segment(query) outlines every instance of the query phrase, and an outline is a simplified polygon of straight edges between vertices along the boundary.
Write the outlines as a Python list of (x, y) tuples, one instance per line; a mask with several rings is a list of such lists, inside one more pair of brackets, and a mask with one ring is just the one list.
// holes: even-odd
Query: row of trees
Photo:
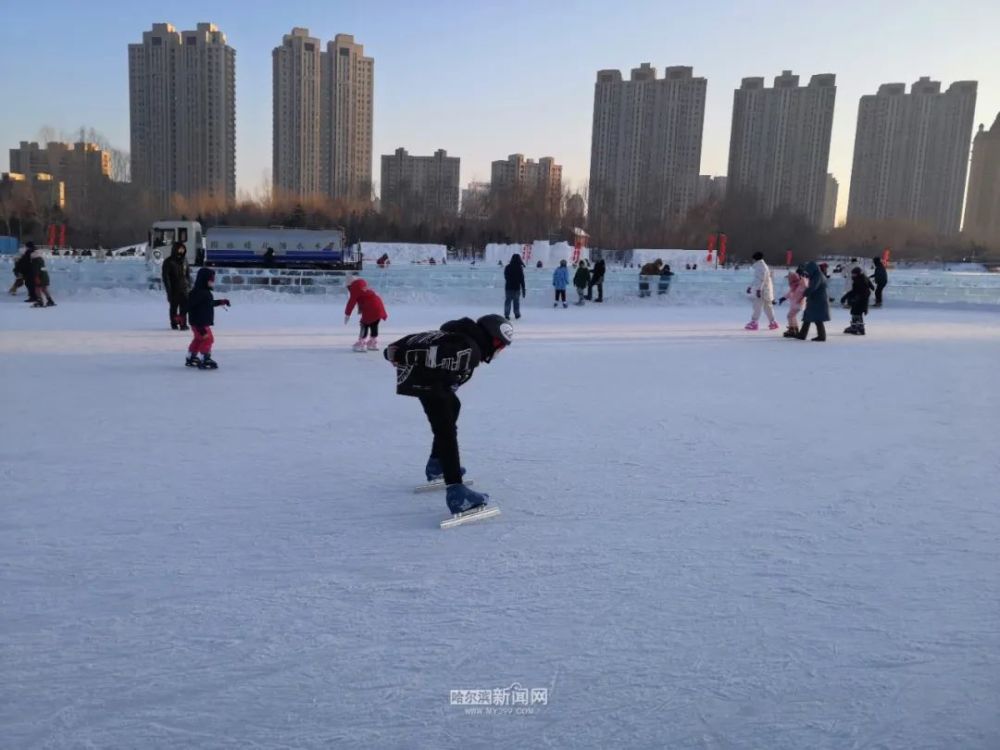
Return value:
[[(607, 218), (613, 212), (614, 194), (598, 191), (589, 217), (585, 220), (582, 199), (569, 190), (555, 197), (545, 191), (511, 188), (476, 193), (457, 213), (438, 202), (429, 209), (414, 199), (379, 206), (370, 200), (291, 196), (262, 187), (255, 196), (244, 196), (232, 204), (214, 196), (176, 197), (170, 211), (165, 212), (136, 186), (128, 182), (128, 155), (111, 147), (101, 133), (83, 127), (69, 138), (96, 143), (112, 152), (112, 178), (88, 187), (86, 204), (61, 209), (49, 204), (25, 182), (0, 184), (0, 232), (44, 242), (48, 224), (66, 224), (69, 244), (78, 247), (115, 247), (144, 241), (152, 221), (169, 216), (197, 217), (206, 225), (279, 225), (308, 228), (344, 226), (350, 241), (433, 242), (461, 249), (479, 249), (491, 242), (521, 243), (543, 238), (570, 240), (575, 226), (591, 232), (590, 246), (615, 250), (642, 247), (704, 248), (709, 233), (726, 232), (730, 257), (745, 258), (758, 249), (770, 260), (782, 261), (788, 248), (801, 260), (824, 254), (872, 256), (891, 246), (895, 258), (940, 259), (997, 257), (999, 248), (985, 248), (960, 239), (942, 237), (923, 227), (905, 222), (855, 222), (821, 235), (805, 217), (783, 209), (766, 216), (758, 212), (752, 195), (734, 193), (697, 205), (680, 218), (671, 204), (640, 206), (634, 221), (618, 222)], [(54, 133), (43, 129), (40, 140), (58, 140)], [(649, 194), (666, 195), (665, 190), (652, 190)]]

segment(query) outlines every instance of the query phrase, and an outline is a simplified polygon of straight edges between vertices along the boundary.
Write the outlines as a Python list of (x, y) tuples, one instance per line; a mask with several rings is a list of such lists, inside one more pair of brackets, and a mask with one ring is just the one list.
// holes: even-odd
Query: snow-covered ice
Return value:
[[(418, 402), (393, 395), (393, 373), (379, 355), (349, 352), (356, 330), (342, 325), (340, 304), (235, 301), (231, 311), (217, 310), (217, 373), (183, 368), (187, 335), (163, 329), (168, 313), (160, 298), (138, 294), (123, 300), (70, 299), (54, 309), (34, 310), (5, 296), (0, 305), (0, 488), (0, 746), (7, 748), (908, 748), (997, 748), (1000, 744), (1000, 472), (996, 453), (1000, 335), (997, 313), (930, 309), (873, 311), (864, 340), (842, 336), (842, 310), (825, 345), (742, 331), (748, 311), (733, 307), (529, 309), (512, 346), (463, 387), (460, 438), (469, 475), (504, 509), (500, 518), (442, 532), (443, 496), (416, 495), (430, 436)], [(483, 314), (488, 301), (466, 308), (391, 306), (383, 342), (462, 313)], [(451, 706), (451, 690), (546, 689), (546, 703), (484, 707)]]

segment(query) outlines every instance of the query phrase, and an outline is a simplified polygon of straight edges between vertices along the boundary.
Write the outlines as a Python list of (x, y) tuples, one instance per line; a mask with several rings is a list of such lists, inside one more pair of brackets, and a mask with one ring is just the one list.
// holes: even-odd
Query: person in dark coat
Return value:
[(275, 251), (273, 247), (268, 247), (262, 257), (262, 265), (265, 267), (274, 267), (276, 263), (275, 256)]
[(24, 252), (16, 262), (14, 268), (16, 274), (20, 274), (23, 279), (27, 292), (28, 297), (25, 302), (33, 303), (37, 301), (32, 263), (33, 256), (36, 250), (35, 244), (30, 241), (26, 243)]
[(875, 285), (875, 298), (874, 307), (878, 308), (882, 306), (882, 294), (884, 289), (888, 282), (887, 270), (881, 258), (877, 257), (872, 258), (875, 267), (872, 279)]
[(39, 308), (56, 306), (49, 292), (50, 278), (46, 268), (44, 258), (39, 254), (33, 254), (31, 260), (31, 269), (30, 278), (33, 280), (36, 302), (31, 306)]
[(598, 292), (598, 296), (596, 302), (603, 302), (603, 284), (606, 273), (606, 265), (605, 260), (601, 259), (596, 261), (590, 278), (586, 300), (593, 300), (593, 290), (596, 285)]
[(826, 340), (825, 322), (830, 320), (829, 298), (827, 296), (827, 287), (826, 278), (815, 261), (810, 261), (804, 268), (809, 282), (805, 294), (806, 304), (802, 319), (804, 323), (797, 337), (801, 340), (806, 340), (811, 323), (815, 323), (817, 328), (817, 336), (811, 340), (821, 342)]
[(419, 398), (432, 430), (434, 442), (424, 471), (428, 482), (443, 480), (446, 487), (446, 502), (451, 513), (463, 512), (486, 504), (490, 496), (472, 491), (464, 484), (457, 435), (457, 421), (462, 406), (455, 392), (469, 380), (480, 363), (490, 363), (498, 352), (510, 345), (513, 337), (513, 325), (501, 316), (493, 314), (475, 320), (463, 318), (445, 323), (438, 330), (411, 334), (392, 343), (384, 350), (383, 357), (396, 368), (397, 394)]
[(189, 330), (186, 318), (188, 307), (188, 299), (190, 288), (190, 269), (186, 257), (186, 246), (180, 242), (175, 242), (172, 247), (171, 254), (164, 261), (162, 265), (162, 281), (168, 299), (171, 328), (175, 330)]
[(185, 366), (203, 369), (217, 369), (218, 365), (211, 355), (214, 338), (211, 328), (214, 324), (214, 308), (221, 305), (229, 307), (231, 302), (227, 299), (215, 300), (212, 289), (214, 285), (215, 270), (202, 266), (198, 271), (193, 289), (188, 300), (188, 317), (193, 333), (193, 339), (189, 347)]
[(520, 254), (514, 253), (504, 270), (505, 290), (504, 317), (509, 320), (512, 307), (516, 319), (520, 319), (520, 299), (526, 296), (526, 288), (524, 272), (524, 263)]
[(864, 315), (868, 313), (868, 304), (873, 286), (871, 282), (863, 273), (859, 267), (853, 267), (851, 274), (852, 284), (851, 288), (841, 299), (841, 304), (850, 304), (851, 320), (851, 325), (843, 331), (847, 334), (858, 335), (865, 335)]
[(581, 306), (585, 305), (586, 291), (590, 281), (590, 271), (585, 260), (581, 260), (574, 275), (573, 282), (578, 295), (577, 306)]
[(660, 273), (658, 284), (658, 295), (663, 295), (667, 294), (674, 274), (671, 269), (669, 264), (665, 264)]

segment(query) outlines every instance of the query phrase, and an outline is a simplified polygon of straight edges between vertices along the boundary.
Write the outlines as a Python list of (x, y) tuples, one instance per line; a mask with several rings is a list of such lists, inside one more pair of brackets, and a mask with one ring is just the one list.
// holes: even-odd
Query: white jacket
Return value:
[(753, 281), (751, 285), (751, 293), (755, 296), (759, 290), (761, 298), (770, 302), (774, 297), (773, 284), (769, 268), (763, 259), (755, 262), (752, 266), (754, 273)]

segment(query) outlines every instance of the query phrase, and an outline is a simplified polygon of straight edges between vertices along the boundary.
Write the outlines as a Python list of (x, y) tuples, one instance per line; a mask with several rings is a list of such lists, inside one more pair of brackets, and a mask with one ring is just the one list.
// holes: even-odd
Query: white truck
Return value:
[(188, 248), (187, 257), (192, 264), (222, 267), (257, 267), (339, 269), (360, 270), (360, 258), (345, 246), (345, 232), (339, 228), (320, 230), (297, 229), (281, 227), (213, 227), (203, 235), (201, 225), (194, 221), (156, 221), (150, 232), (147, 259), (156, 262), (162, 261), (169, 253), (173, 242), (184, 242)]

